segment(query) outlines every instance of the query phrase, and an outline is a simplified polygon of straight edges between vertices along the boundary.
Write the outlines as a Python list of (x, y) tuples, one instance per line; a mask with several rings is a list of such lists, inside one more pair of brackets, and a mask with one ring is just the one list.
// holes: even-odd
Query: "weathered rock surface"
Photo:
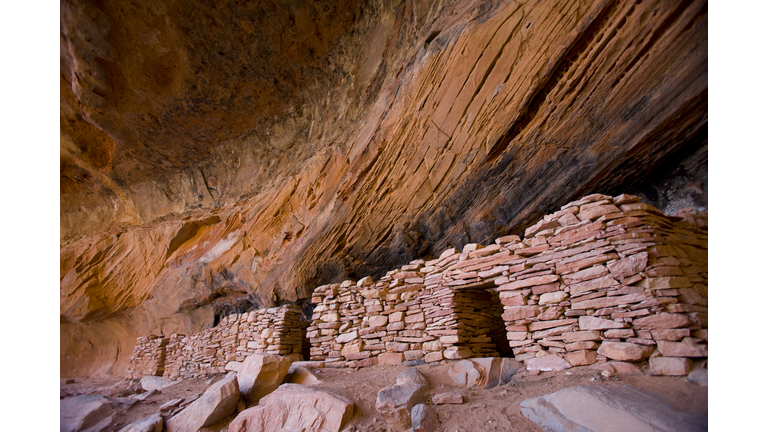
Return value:
[(98, 395), (82, 395), (61, 399), (60, 404), (60, 428), (61, 432), (98, 432), (107, 428), (112, 420), (113, 411), (111, 403), (105, 397)]
[(354, 413), (354, 406), (353, 402), (341, 396), (309, 388), (296, 384), (283, 384), (276, 390), (260, 400), (259, 405), (242, 411), (229, 425), (229, 432), (273, 432), (286, 431), (325, 432), (339, 432), (352, 417)]
[(166, 431), (171, 432), (189, 432), (196, 431), (202, 427), (216, 423), (234, 412), (240, 397), (237, 378), (233, 373), (220, 380), (207, 389), (203, 395), (166, 422)]
[(118, 431), (120, 432), (161, 432), (163, 428), (163, 417), (158, 413), (146, 418), (129, 424)]
[(287, 374), (292, 362), (289, 358), (277, 355), (263, 354), (251, 354), (241, 365), (237, 373), (237, 381), (239, 385), (239, 389), (244, 398), (256, 402), (262, 397), (268, 394), (278, 388)]
[(568, 388), (540, 397), (524, 400), (521, 404), (522, 414), (546, 430), (551, 432), (580, 431), (606, 432), (619, 430), (634, 431), (666, 431), (670, 432), (699, 431), (707, 429), (707, 416), (703, 414), (690, 414), (679, 411), (656, 395), (650, 394), (626, 385), (621, 387), (588, 385)]
[(423, 400), (430, 385), (416, 368), (411, 367), (405, 370), (399, 375), (395, 385), (381, 389), (378, 394), (375, 405), (376, 409), (382, 416), (392, 430), (404, 430), (411, 427), (411, 409)]
[[(622, 189), (679, 152), (706, 146), (707, 108), (707, 5), (706, 1), (582, 2), (577, 1), (501, 2), (445, 0), (433, 2), (357, 1), (243, 3), (214, 9), (204, 1), (180, 2), (64, 0), (61, 4), (60, 138), (60, 319), (62, 377), (124, 372), (136, 336), (150, 334), (192, 334), (212, 325), (216, 313), (307, 298), (312, 287), (351, 276), (375, 275), (411, 259), (521, 231), (554, 206), (594, 190)], [(615, 271), (622, 276), (633, 269), (631, 265)], [(594, 215), (609, 209), (594, 207)]]
[(141, 387), (146, 391), (161, 390), (172, 385), (177, 382), (172, 382), (160, 377), (156, 376), (146, 376), (140, 379), (140, 383)]
[(455, 385), (471, 387), (481, 385), (484, 379), (483, 372), (477, 368), (474, 362), (469, 360), (460, 360), (451, 366), (447, 373)]

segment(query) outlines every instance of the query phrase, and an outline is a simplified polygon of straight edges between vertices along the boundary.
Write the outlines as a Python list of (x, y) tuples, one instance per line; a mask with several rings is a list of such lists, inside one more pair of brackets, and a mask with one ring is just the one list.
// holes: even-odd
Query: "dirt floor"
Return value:
[[(544, 372), (538, 375), (519, 374), (508, 384), (491, 389), (459, 387), (452, 382), (447, 372), (451, 364), (416, 366), (431, 386), (425, 403), (431, 404), (431, 395), (449, 391), (459, 392), (465, 398), (462, 405), (435, 405), (443, 432), (466, 431), (542, 431), (537, 425), (523, 416), (519, 405), (523, 400), (551, 393), (563, 388), (594, 383), (610, 386), (630, 385), (641, 390), (657, 394), (681, 411), (689, 412), (708, 413), (708, 389), (686, 381), (684, 377), (662, 377), (618, 375), (605, 377), (585, 366), (558, 372)], [(399, 373), (408, 367), (400, 365), (378, 365), (357, 370), (347, 369), (311, 369), (321, 381), (312, 387), (344, 396), (356, 403), (355, 415), (344, 431), (387, 431), (386, 423), (375, 409), (375, 400), (380, 389), (394, 384)], [(113, 403), (116, 413), (109, 431), (116, 431), (127, 424), (158, 412), (160, 406), (171, 399), (182, 398), (189, 400), (203, 393), (209, 385), (224, 376), (223, 374), (181, 381), (129, 407), (120, 403)], [(62, 380), (61, 397), (83, 394), (97, 394), (117, 396), (120, 391), (125, 395), (129, 382), (118, 378), (83, 379), (67, 384)], [(225, 431), (233, 416), (212, 427), (206, 428), (206, 432)]]

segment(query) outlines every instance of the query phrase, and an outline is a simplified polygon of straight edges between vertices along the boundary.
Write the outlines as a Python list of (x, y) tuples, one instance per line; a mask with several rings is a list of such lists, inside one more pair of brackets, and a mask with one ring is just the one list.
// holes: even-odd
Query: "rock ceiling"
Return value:
[(170, 1), (61, 0), (60, 149), (60, 251), (61, 370), (68, 375), (122, 373), (137, 335), (196, 331), (212, 325), (215, 313), (234, 307), (264, 306), (305, 299), (322, 283), (383, 272), (415, 258), (438, 255), (444, 248), (518, 232), (549, 210), (589, 192), (609, 192), (634, 183), (676, 153), (707, 140), (707, 3), (703, 1), (416, 1)]

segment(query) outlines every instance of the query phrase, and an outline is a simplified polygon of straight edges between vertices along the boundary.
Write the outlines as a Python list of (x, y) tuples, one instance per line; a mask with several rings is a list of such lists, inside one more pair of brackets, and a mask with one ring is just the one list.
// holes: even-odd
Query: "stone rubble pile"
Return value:
[(222, 318), (217, 326), (199, 333), (189, 336), (174, 334), (168, 338), (156, 336), (139, 338), (129, 364), (129, 373), (131, 378), (140, 378), (147, 375), (165, 376), (172, 380), (182, 377), (190, 377), (236, 370), (249, 354), (261, 353), (291, 356), (300, 361), (306, 323), (300, 323), (301, 307), (291, 304), (274, 308), (262, 309), (240, 314), (235, 314)]
[(638, 361), (651, 357), (651, 372), (662, 375), (683, 375), (690, 371), (691, 359), (707, 358), (707, 254), (708, 242), (706, 213), (679, 212), (678, 216), (668, 216), (634, 196), (594, 194), (568, 204), (527, 229), (523, 239), (515, 235), (498, 238), (494, 245), (467, 244), (461, 253), (452, 247), (432, 261), (415, 260), (375, 282), (371, 277), (316, 288), (311, 301), (317, 305), (307, 334), (311, 343), (311, 360), (324, 360), (327, 366), (356, 367), (382, 363), (422, 360), (429, 363), (441, 360), (497, 356), (509, 346), (516, 359), (524, 361), (530, 369), (554, 370), (609, 361)]

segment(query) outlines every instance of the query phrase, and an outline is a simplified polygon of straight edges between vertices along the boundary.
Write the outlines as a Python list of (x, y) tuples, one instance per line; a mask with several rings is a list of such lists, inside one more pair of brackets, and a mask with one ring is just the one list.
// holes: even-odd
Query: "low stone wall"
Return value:
[(301, 309), (295, 305), (285, 305), (280, 307), (256, 310), (247, 313), (230, 315), (222, 319), (217, 326), (190, 336), (174, 334), (168, 338), (155, 336), (139, 338), (129, 365), (129, 374), (131, 378), (140, 378), (146, 375), (161, 375), (172, 379), (224, 372), (237, 369), (239, 365), (249, 354), (264, 353), (294, 356), (301, 360), (302, 344), (307, 323), (300, 323)]
[(525, 231), (525, 238), (509, 236), (497, 239), (493, 246), (466, 245), (462, 252), (450, 248), (437, 259), (426, 262), (418, 259), (374, 282), (370, 277), (316, 288), (312, 300), (317, 306), (307, 334), (312, 345), (311, 360), (324, 360), (327, 366), (363, 366), (384, 362), (451, 359), (494, 356), (508, 343), (517, 359), (537, 363), (537, 359), (554, 354), (574, 366), (591, 364), (609, 359), (633, 361), (648, 357), (697, 358), (707, 357), (707, 222), (705, 213), (669, 216), (629, 195), (612, 196), (596, 194), (568, 204)]
[(148, 336), (138, 338), (133, 352), (130, 358), (127, 374), (131, 379), (138, 379), (147, 376), (162, 376), (165, 370), (164, 368), (167, 352), (167, 346), (170, 340), (162, 336)]

